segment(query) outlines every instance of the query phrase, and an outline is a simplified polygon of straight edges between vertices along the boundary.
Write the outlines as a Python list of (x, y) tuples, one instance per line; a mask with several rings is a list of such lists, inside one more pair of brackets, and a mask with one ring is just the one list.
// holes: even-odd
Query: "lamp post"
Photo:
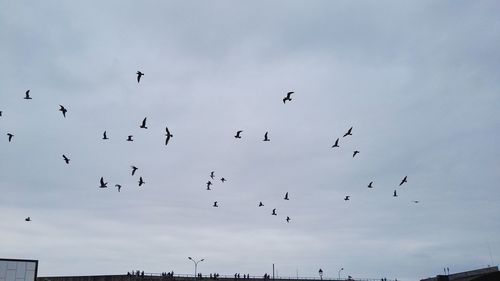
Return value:
[(194, 274), (195, 280), (197, 277), (197, 265), (200, 261), (201, 262), (205, 260), (203, 259), (196, 261), (192, 258), (190, 257), (187, 258), (192, 261), (193, 261), (194, 265), (195, 265), (195, 269)]
[(338, 272), (338, 278), (340, 281), (340, 272), (345, 269), (341, 268), (340, 269)]
[(319, 272), (320, 280), (322, 280), (323, 275), (323, 271), (320, 267), (318, 274)]

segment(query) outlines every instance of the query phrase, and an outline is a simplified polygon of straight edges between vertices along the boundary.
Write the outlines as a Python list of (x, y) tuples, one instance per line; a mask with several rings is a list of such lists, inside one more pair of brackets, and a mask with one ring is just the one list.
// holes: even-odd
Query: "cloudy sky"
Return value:
[[(134, 269), (157, 272), (193, 273), (193, 263), (186, 257), (205, 258), (198, 268), (203, 273), (264, 275), (275, 264), (279, 276), (315, 276), (321, 267), (325, 277), (336, 278), (341, 267), (343, 276), (413, 280), (442, 273), (445, 266), (454, 272), (499, 264), (500, 256), (500, 35), (500, 4), (495, 1), (83, 1), (0, 1), (0, 112), (0, 257), (39, 259), (39, 275), (121, 274)], [(205, 189), (211, 170), (217, 177), (210, 192)], [(110, 189), (99, 189), (99, 177), (104, 177)], [(165, 147), (166, 125), (174, 136)], [(285, 106), (281, 100), (290, 90), (295, 92)], [(69, 110), (65, 119), (58, 110), (61, 104)], [(146, 73), (139, 84), (136, 79), (137, 70)], [(142, 176), (147, 184), (138, 188), (138, 176)], [(22, 99), (29, 88), (33, 100)], [(233, 137), (237, 130), (243, 130), (241, 140)], [(63, 153), (71, 159), (69, 166), (63, 163)], [(147, 116), (147, 130), (138, 127)], [(271, 142), (261, 141), (268, 130)], [(131, 177), (131, 164), (140, 169)], [(134, 142), (125, 142), (127, 135), (134, 135)], [(408, 182), (399, 187), (402, 177), (408, 176)], [(352, 126), (352, 136), (341, 137)], [(340, 136), (339, 148), (330, 148)], [(109, 140), (100, 139), (106, 129)], [(7, 133), (15, 134), (9, 144)], [(114, 185), (123, 185), (119, 194)], [(287, 191), (291, 200), (282, 200)], [(372, 180), (374, 189), (366, 188)], [(219, 208), (211, 207), (218, 200)]]

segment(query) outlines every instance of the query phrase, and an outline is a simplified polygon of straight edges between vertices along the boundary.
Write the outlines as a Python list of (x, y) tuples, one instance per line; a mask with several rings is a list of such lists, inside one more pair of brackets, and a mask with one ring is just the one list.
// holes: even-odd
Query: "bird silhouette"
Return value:
[(68, 157), (63, 154), (62, 156), (64, 160), (66, 163), (67, 164), (69, 164), (70, 160)]
[(241, 138), (241, 135), (240, 134), (244, 131), (240, 130), (238, 131), (237, 131), (236, 135), (233, 137), (237, 138)]
[(349, 135), (352, 135), (352, 131), (353, 127), (351, 127), (344, 135), (343, 137), (345, 137)]
[(211, 180), (210, 182), (209, 180), (207, 183), (207, 190), (211, 190), (210, 187), (212, 184)]
[(139, 84), (141, 77), (145, 74), (140, 71), (137, 71), (137, 81)]
[(105, 130), (103, 133), (103, 138), (101, 139), (105, 140), (108, 140), (107, 133)]
[(268, 132), (266, 132), (264, 138), (263, 142), (264, 141), (270, 141), (270, 139), (268, 137)]
[(276, 209), (275, 207), (272, 211), (272, 215), (277, 216)]
[(59, 111), (61, 111), (63, 115), (64, 119), (66, 117), (67, 109), (62, 105), (60, 105), (60, 107)]
[(223, 183), (226, 181), (227, 181), (223, 176), (221, 179), (222, 184)]
[(105, 182), (104, 181), (103, 177), (101, 177), (100, 180), (100, 186), (98, 187), (103, 188), (107, 188), (107, 184), (109, 183)]
[(399, 185), (400, 186), (405, 183), (407, 182), (407, 176), (405, 176), (402, 180)]
[(337, 147), (339, 147), (338, 142), (339, 144), (339, 138), (337, 138), (333, 146), (332, 147), (332, 148)]
[(137, 167), (132, 165), (131, 167), (132, 169), (132, 176), (134, 176), (135, 172), (139, 169)]
[(368, 186), (368, 188), (373, 188), (372, 183), (373, 185), (373, 181), (371, 181)]
[(138, 182), (139, 182), (139, 187), (143, 185), (144, 183), (145, 185), (145, 182), (142, 177), (143, 176), (141, 176)]
[(26, 223), (27, 222), (30, 222), (32, 220), (30, 219), (32, 218), (29, 217), (25, 218)]
[(140, 126), (140, 128), (147, 129), (146, 122), (147, 117), (145, 117), (142, 122)]
[(347, 201), (351, 200), (350, 199), (350, 196), (345, 196), (344, 200)]
[(130, 135), (127, 137), (127, 141), (131, 141), (129, 142), (133, 141), (132, 137), (133, 139), (133, 135)]
[(416, 200), (411, 201), (416, 204), (419, 203), (419, 202), (420, 201)]
[(215, 201), (213, 204), (213, 207), (218, 207), (217, 203), (219, 202)]
[(166, 133), (165, 137), (166, 135), (165, 145), (168, 145), (170, 138), (174, 136), (170, 133), (170, 132), (167, 126), (166, 128)]
[(260, 200), (259, 205), (259, 207), (263, 207), (264, 205)]
[(288, 223), (289, 223), (291, 219), (289, 218), (291, 217), (287, 216), (286, 221)]
[(115, 188), (116, 186), (119, 193), (120, 191), (122, 186), (119, 184), (115, 184)]
[(14, 135), (10, 133), (5, 134), (8, 136), (8, 140), (10, 143)]
[(284, 198), (284, 200), (289, 200), (288, 193), (287, 191)]
[(357, 151), (357, 150), (353, 152), (353, 157), (357, 156), (356, 155), (360, 153), (360, 151)]
[(394, 190), (393, 195), (393, 197), (398, 197), (397, 192), (398, 191)]
[(286, 101), (290, 101), (292, 100), (291, 98), (291, 94), (295, 93), (293, 92), (288, 92), (286, 96), (286, 97), (283, 98), (283, 102), (285, 105)]
[(213, 170), (210, 174), (211, 179), (213, 180), (214, 178), (214, 172)]
[(28, 100), (32, 99), (30, 95), (29, 96), (30, 90), (28, 90), (25, 92), (25, 96), (24, 99)]

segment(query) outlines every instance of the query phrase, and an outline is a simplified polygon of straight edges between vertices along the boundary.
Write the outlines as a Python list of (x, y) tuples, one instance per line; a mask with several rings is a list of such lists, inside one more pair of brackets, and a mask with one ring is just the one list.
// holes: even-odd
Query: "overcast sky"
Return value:
[[(496, 1), (77, 1), (0, 1), (0, 195), (0, 257), (39, 259), (39, 275), (121, 274), (136, 269), (153, 272), (193, 273), (193, 264), (187, 257), (204, 258), (197, 271), (205, 273), (264, 275), (275, 264), (279, 276), (317, 276), (320, 267), (325, 277), (336, 278), (341, 267), (343, 276), (413, 280), (442, 273), (444, 266), (455, 272), (499, 264), (500, 256), (500, 16), (500, 4)], [(216, 176), (211, 192), (205, 189), (211, 170)], [(165, 147), (165, 126), (175, 135)], [(99, 189), (100, 176), (108, 182), (109, 189)], [(288, 91), (294, 91), (291, 102), (281, 102)], [(69, 109), (65, 119), (58, 110), (60, 104)], [(138, 84), (136, 78), (138, 69), (145, 74)], [(138, 128), (146, 116), (148, 129)], [(71, 159), (69, 166), (62, 160), (63, 153)], [(243, 130), (241, 139), (233, 138), (237, 130)], [(22, 99), (29, 88), (32, 100)], [(140, 169), (131, 177), (131, 164)], [(139, 175), (147, 182), (138, 188)], [(342, 137), (352, 125), (352, 136)], [(266, 130), (271, 142), (262, 142)], [(330, 148), (340, 136), (339, 148)], [(125, 141), (127, 135), (134, 135), (134, 142)], [(105, 129), (110, 140), (101, 140)], [(405, 175), (409, 182), (398, 186)], [(15, 134), (9, 144), (7, 133)], [(119, 194), (114, 184), (123, 185)], [(287, 191), (291, 200), (282, 200)], [(374, 189), (366, 188), (372, 180)], [(216, 200), (220, 208), (211, 207)]]

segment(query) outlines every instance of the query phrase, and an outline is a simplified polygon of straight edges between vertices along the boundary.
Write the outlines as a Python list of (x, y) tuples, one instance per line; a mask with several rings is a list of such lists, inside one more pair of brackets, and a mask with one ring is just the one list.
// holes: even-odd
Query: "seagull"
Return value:
[(420, 202), (417, 200), (413, 200), (415, 201), (411, 201), (416, 204)]
[(24, 221), (30, 222), (32, 220), (30, 219), (32, 218), (28, 217), (24, 219), (26, 220)]
[(139, 180), (139, 187), (143, 185), (144, 184), (146, 183), (143, 181), (142, 175)]
[(103, 136), (104, 137), (101, 139), (106, 140), (108, 139), (106, 131), (104, 131)]
[(352, 131), (353, 127), (351, 127), (344, 135), (343, 137), (345, 137), (349, 135), (352, 135)]
[(270, 141), (270, 139), (268, 137), (268, 132), (266, 132), (264, 138), (263, 142), (264, 141)]
[(127, 137), (127, 141), (133, 141), (132, 136), (133, 138), (133, 135), (130, 135)]
[(211, 179), (214, 179), (214, 172), (213, 170), (210, 174)]
[(337, 138), (333, 146), (332, 147), (332, 148), (337, 147), (339, 147), (338, 142), (339, 144), (339, 138)]
[(288, 215), (286, 219), (287, 223), (289, 223), (290, 219), (290, 217)]
[(372, 183), (373, 185), (373, 181), (371, 181), (368, 186), (368, 188), (373, 188)]
[(61, 111), (62, 112), (64, 117), (66, 117), (66, 115), (67, 109), (62, 105), (60, 105), (60, 107), (59, 111)]
[(66, 163), (67, 164), (69, 164), (70, 160), (68, 157), (63, 154), (62, 156), (64, 160)]
[(221, 180), (224, 184), (225, 181), (228, 181), (223, 177), (222, 176)]
[(213, 207), (218, 207), (217, 202), (216, 200), (213, 205)]
[(212, 182), (210, 181), (208, 181), (207, 184), (207, 190), (211, 190), (210, 187), (211, 184), (212, 186)]
[(347, 201), (351, 200), (350, 199), (350, 196), (345, 196), (344, 200)]
[(259, 207), (263, 207), (264, 205), (260, 200), (259, 205)]
[(393, 195), (393, 197), (397, 197), (398, 195), (397, 196), (397, 192), (398, 191), (394, 190)]
[(353, 152), (353, 157), (355, 157), (359, 152), (360, 154), (360, 152), (356, 150), (356, 151)]
[(165, 145), (168, 145), (168, 143), (171, 137), (173, 137), (173, 136), (170, 132), (167, 126), (166, 129), (166, 134), (167, 132), (166, 137)]
[(115, 188), (116, 186), (119, 193), (122, 186), (119, 184), (115, 184)]
[(143, 120), (141, 126), (140, 124), (140, 128), (147, 129), (146, 125), (146, 121), (147, 117), (146, 116)]
[(14, 135), (10, 133), (7, 133), (9, 143), (10, 142), (11, 142), (12, 139)]
[(105, 182), (104, 181), (103, 177), (102, 176), (100, 180), (100, 186), (98, 187), (103, 188), (107, 188), (107, 184), (109, 183)]
[(286, 101), (290, 101), (292, 100), (291, 98), (291, 94), (295, 93), (293, 92), (288, 92), (286, 96), (286, 97), (283, 98), (283, 102), (285, 105)]
[(30, 90), (27, 90), (25, 94), (24, 100), (25, 98), (27, 100), (32, 99), (29, 94)]
[(140, 71), (137, 71), (137, 81), (139, 84), (141, 77), (145, 74)]
[(275, 207), (272, 211), (272, 215), (276, 216), (277, 214), (276, 213), (276, 209)]
[(405, 176), (402, 180), (399, 185), (400, 186), (405, 183), (407, 182), (407, 176)]
[(240, 134), (242, 134), (240, 133), (244, 131), (240, 130), (238, 131), (237, 131), (236, 135), (233, 137), (237, 138), (241, 138)]
[(135, 173), (138, 168), (137, 167), (132, 165), (131, 167), (132, 169), (132, 175), (133, 177)]
[(288, 193), (287, 191), (284, 198), (284, 200), (289, 200)]

